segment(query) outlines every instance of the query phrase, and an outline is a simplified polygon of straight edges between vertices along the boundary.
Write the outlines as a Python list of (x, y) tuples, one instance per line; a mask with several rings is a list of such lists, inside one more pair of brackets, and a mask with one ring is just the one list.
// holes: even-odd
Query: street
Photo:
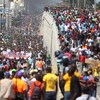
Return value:
[[(87, 100), (87, 96), (89, 100), (100, 100), (100, 51), (100, 12), (92, 13), (90, 9), (70, 8), (66, 4), (63, 0), (22, 0), (22, 2), (18, 0), (9, 2), (7, 3), (9, 4), (12, 2), (15, 6), (12, 10), (13, 14), (12, 13), (10, 22), (7, 14), (6, 22), (4, 23), (1, 22), (0, 45), (0, 100), (3, 100), (11, 98), (11, 100), (51, 100), (78, 100), (86, 95), (85, 99), (81, 100)], [(2, 6), (5, 11), (5, 1)], [(35, 91), (36, 89), (37, 87), (39, 91)], [(4, 15), (2, 11), (1, 16)], [(20, 5), (23, 4), (23, 7)], [(65, 4), (66, 6), (62, 5)], [(44, 95), (42, 94), (47, 93)], [(2, 21), (2, 16), (1, 19)], [(45, 87), (45, 92), (44, 90)]]

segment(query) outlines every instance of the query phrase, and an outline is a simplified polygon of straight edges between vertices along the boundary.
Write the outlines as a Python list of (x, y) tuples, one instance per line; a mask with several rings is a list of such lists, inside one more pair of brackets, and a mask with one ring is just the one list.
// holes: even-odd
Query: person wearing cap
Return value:
[(0, 71), (0, 100), (12, 100), (16, 97), (15, 96), (13, 88), (13, 82), (14, 81), (10, 80), (10, 73), (8, 72), (2, 73), (4, 72)]
[(16, 95), (16, 96), (15, 100), (24, 100), (26, 91), (27, 91), (27, 85), (21, 78), (23, 74), (21, 70), (20, 69), (17, 73), (17, 77), (15, 78), (13, 78), (14, 87), (14, 91)]
[(35, 82), (36, 80), (36, 78), (35, 77), (38, 72), (38, 70), (36, 69), (30, 71), (31, 78), (31, 82)]
[(12, 69), (10, 72), (11, 76), (10, 78), (13, 79), (17, 71), (16, 69)]

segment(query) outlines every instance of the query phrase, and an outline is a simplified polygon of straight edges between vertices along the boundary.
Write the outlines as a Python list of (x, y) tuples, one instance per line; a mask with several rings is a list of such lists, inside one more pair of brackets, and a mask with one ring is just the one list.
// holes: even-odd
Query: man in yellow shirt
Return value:
[(47, 74), (43, 77), (43, 80), (45, 84), (45, 94), (46, 92), (45, 97), (46, 95), (45, 100), (56, 100), (57, 86), (58, 79), (56, 75), (51, 73), (52, 71), (51, 67), (47, 67), (46, 70)]
[(69, 74), (69, 70), (63, 77), (63, 78), (65, 81), (64, 92), (65, 90), (64, 95), (64, 100), (70, 100), (70, 88), (71, 76)]
[[(65, 90), (64, 96), (64, 100), (70, 100), (70, 88), (71, 78), (72, 78), (70, 74), (70, 68), (69, 70), (63, 77), (63, 78), (65, 81), (64, 92)], [(76, 66), (74, 65), (71, 66), (75, 69), (73, 70), (75, 70), (74, 75), (78, 77), (79, 79), (80, 77), (80, 75), (78, 71), (77, 70)]]

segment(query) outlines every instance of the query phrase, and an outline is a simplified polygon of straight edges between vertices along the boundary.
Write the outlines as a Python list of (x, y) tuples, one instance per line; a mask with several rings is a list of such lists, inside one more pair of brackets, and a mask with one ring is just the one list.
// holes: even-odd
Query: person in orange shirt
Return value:
[(21, 79), (22, 75), (22, 71), (21, 70), (17, 72), (17, 77), (12, 79), (14, 84), (14, 91), (16, 95), (15, 100), (24, 100), (26, 91), (27, 91), (27, 84), (22, 80)]
[[(44, 100), (44, 94), (43, 90), (44, 88), (44, 84), (42, 82), (42, 78), (41, 74), (37, 74), (36, 76), (36, 80), (37, 81), (33, 82), (32, 83), (29, 90), (28, 94), (29, 98), (29, 100)], [(40, 93), (38, 94), (37, 92), (36, 96), (34, 92), (36, 91), (34, 91), (35, 87), (35, 85), (40, 88)], [(35, 95), (35, 96), (34, 97), (34, 95)]]
[(43, 70), (43, 61), (40, 59), (38, 59), (38, 62), (37, 60), (36, 65), (37, 69), (39, 69)]
[(84, 44), (82, 47), (82, 49), (87, 49), (87, 44)]

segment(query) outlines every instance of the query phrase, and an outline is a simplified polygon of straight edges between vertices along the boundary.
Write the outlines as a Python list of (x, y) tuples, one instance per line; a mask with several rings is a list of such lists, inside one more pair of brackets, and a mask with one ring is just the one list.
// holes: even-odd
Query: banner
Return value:
[(2, 54), (4, 56), (7, 58), (12, 59), (17, 59), (22, 58), (26, 59), (32, 56), (32, 53), (26, 52), (28, 53), (18, 52), (11, 52), (3, 51)]

